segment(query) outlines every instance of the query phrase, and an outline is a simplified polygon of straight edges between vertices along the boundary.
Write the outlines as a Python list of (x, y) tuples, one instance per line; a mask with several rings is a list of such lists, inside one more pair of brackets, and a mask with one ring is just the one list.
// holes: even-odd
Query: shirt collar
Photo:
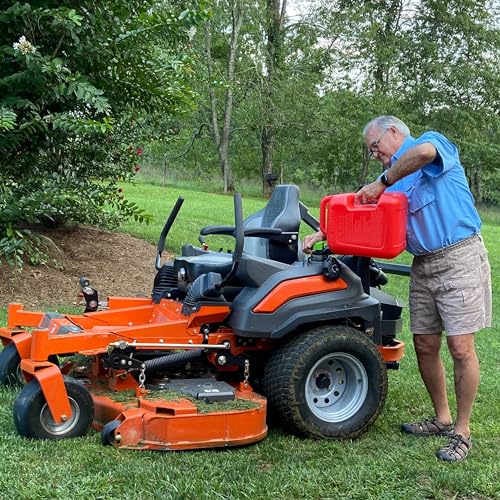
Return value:
[(412, 136), (407, 136), (403, 142), (400, 147), (396, 152), (391, 158), (391, 162), (390, 163), (391, 165), (397, 161), (407, 150), (411, 148), (416, 141)]

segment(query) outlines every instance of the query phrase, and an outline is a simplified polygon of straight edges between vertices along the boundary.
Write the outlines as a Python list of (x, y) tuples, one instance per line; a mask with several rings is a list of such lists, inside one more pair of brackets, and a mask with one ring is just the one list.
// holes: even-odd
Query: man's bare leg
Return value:
[(435, 410), (436, 418), (440, 423), (447, 425), (452, 423), (452, 419), (449, 406), (446, 388), (445, 370), (440, 356), (441, 338), (441, 332), (434, 334), (418, 334), (413, 337), (420, 373), (426, 388), (429, 394)]
[(454, 362), (454, 372), (455, 388), (457, 403), (457, 418), (454, 432), (467, 438), (471, 435), (469, 426), (473, 403), (477, 393), (480, 377), (479, 361), (476, 354), (474, 343), (474, 334), (466, 334), (447, 337), (448, 346)]

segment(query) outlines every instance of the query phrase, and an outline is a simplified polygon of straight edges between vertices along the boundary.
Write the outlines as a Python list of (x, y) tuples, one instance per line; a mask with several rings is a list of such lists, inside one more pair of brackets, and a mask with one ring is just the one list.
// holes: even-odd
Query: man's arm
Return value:
[[(434, 160), (437, 155), (437, 151), (433, 144), (426, 142), (413, 147), (403, 154), (386, 172), (386, 178), (389, 184), (393, 184), (402, 178), (418, 170)], [(355, 201), (359, 203), (376, 203), (381, 194), (385, 191), (386, 187), (379, 178), (377, 180), (365, 186), (355, 194)]]
[(404, 177), (418, 170), (434, 160), (437, 154), (437, 150), (431, 142), (422, 143), (411, 148), (400, 157), (388, 170), (386, 176), (390, 184), (392, 184)]

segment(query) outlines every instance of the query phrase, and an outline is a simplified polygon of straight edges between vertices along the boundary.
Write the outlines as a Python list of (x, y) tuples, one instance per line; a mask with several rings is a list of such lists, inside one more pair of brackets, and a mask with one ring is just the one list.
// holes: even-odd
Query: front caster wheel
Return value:
[(383, 407), (387, 393), (387, 375), (385, 365), (374, 343), (361, 332), (347, 326), (324, 326), (299, 335), (272, 354), (265, 368), (264, 381), (264, 395), (268, 398), (270, 411), (296, 435), (326, 438), (354, 438), (365, 432), (378, 416)]
[(117, 441), (116, 436), (116, 430), (121, 423), (119, 420), (112, 420), (106, 424), (103, 428), (101, 432), (101, 441), (103, 445), (108, 446), (114, 446), (115, 442)]
[(0, 384), (6, 386), (21, 386), (25, 384), (25, 381), (20, 366), (21, 358), (14, 343), (9, 343), (0, 353)]
[(72, 412), (71, 416), (65, 422), (57, 423), (53, 419), (39, 383), (34, 379), (26, 384), (14, 403), (14, 422), (19, 434), (25, 437), (41, 439), (57, 439), (77, 437), (85, 435), (88, 431), (94, 417), (94, 407), (92, 399), (86, 388), (72, 378), (64, 377), (64, 381)]

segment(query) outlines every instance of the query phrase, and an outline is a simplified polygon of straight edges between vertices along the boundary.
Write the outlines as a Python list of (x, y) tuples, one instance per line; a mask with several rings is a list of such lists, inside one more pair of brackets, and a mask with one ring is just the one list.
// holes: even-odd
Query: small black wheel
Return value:
[[(25, 385), (25, 380), (20, 367), (21, 359), (16, 347), (14, 343), (11, 343), (4, 348), (0, 353), (0, 384), (6, 386), (19, 387)], [(59, 361), (57, 355), (52, 355), (47, 359), (58, 367), (59, 365)]]
[(20, 363), (21, 361), (20, 356), (14, 343), (9, 343), (0, 353), (0, 384), (7, 386), (21, 386), (25, 384), (24, 378), (20, 368)]
[(270, 411), (293, 432), (300, 436), (328, 438), (354, 438), (365, 432), (376, 419), (382, 410), (387, 393), (387, 375), (384, 362), (374, 343), (361, 332), (347, 326), (326, 326), (316, 328), (304, 334), (300, 334), (271, 355), (264, 372), (264, 394), (267, 398)]
[(113, 420), (105, 424), (101, 432), (101, 441), (103, 445), (108, 446), (114, 446), (116, 439), (115, 432), (121, 423), (119, 420)]
[(35, 378), (26, 384), (14, 403), (14, 422), (19, 434), (25, 437), (40, 439), (57, 439), (77, 437), (85, 435), (88, 431), (93, 420), (94, 412), (94, 406), (90, 394), (84, 386), (70, 377), (63, 377), (72, 412), (71, 416), (67, 421), (57, 424), (53, 419), (40, 385)]

